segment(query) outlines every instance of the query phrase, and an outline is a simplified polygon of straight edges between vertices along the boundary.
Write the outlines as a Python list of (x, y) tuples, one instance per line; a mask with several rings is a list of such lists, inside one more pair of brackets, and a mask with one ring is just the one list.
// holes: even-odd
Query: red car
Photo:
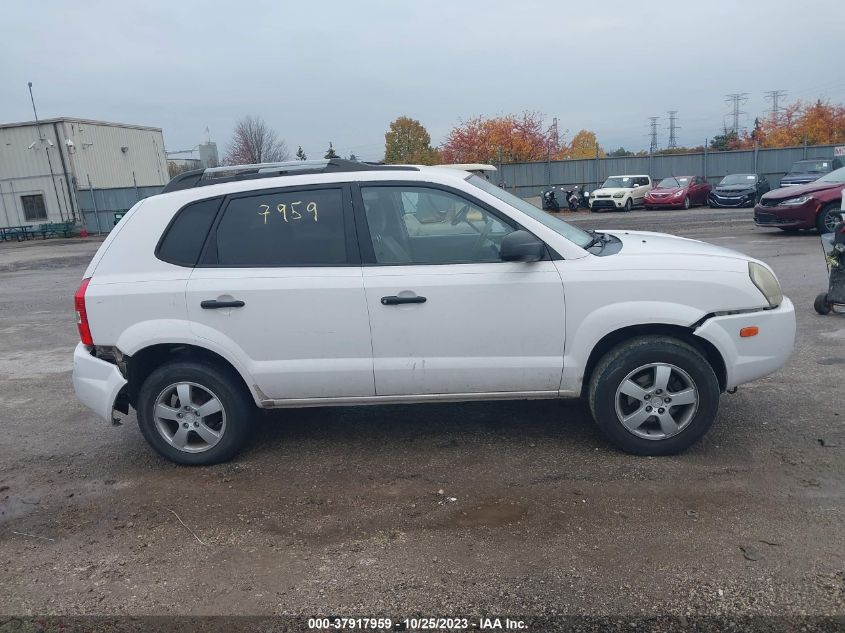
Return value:
[(651, 191), (645, 195), (644, 202), (645, 209), (664, 208), (682, 208), (687, 209), (695, 205), (706, 205), (712, 186), (704, 178), (695, 176), (674, 176), (662, 179)]
[(786, 231), (815, 228), (822, 233), (830, 233), (837, 222), (831, 214), (840, 209), (843, 187), (845, 187), (845, 168), (840, 168), (829, 173), (815, 181), (804, 185), (782, 187), (764, 194), (754, 209), (754, 221), (757, 226), (779, 228)]

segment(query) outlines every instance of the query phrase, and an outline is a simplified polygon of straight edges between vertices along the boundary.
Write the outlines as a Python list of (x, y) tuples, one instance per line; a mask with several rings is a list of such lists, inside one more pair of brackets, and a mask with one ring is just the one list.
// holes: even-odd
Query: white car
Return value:
[(618, 210), (631, 211), (634, 206), (643, 206), (645, 195), (654, 187), (649, 175), (621, 175), (608, 177), (600, 188), (590, 194), (589, 203), (591, 211), (610, 210)]
[(377, 166), (337, 160), (216, 169), (179, 175), (159, 194), (137, 203), (114, 229), (90, 262), (75, 298), (81, 341), (75, 349), (73, 380), (79, 399), (106, 421), (134, 408), (145, 439), (166, 458), (185, 464), (212, 464), (232, 457), (250, 434), (255, 408), (569, 397), (586, 397), (596, 421), (611, 441), (628, 452), (649, 455), (671, 454), (687, 448), (706, 432), (716, 417), (720, 393), (778, 370), (792, 353), (795, 325), (794, 309), (768, 265), (718, 246), (657, 233), (629, 231), (586, 232), (544, 212), (473, 174), (441, 167)]

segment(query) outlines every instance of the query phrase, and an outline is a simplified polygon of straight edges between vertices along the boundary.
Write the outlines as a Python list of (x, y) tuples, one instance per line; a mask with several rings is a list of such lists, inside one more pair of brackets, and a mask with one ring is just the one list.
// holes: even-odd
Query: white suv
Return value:
[(622, 210), (630, 212), (634, 206), (644, 206), (645, 195), (653, 188), (651, 177), (647, 175), (622, 175), (608, 177), (601, 187), (590, 194), (589, 203), (591, 211), (610, 210)]
[(158, 452), (177, 463), (208, 464), (231, 458), (247, 439), (256, 408), (537, 398), (586, 397), (598, 425), (613, 443), (634, 454), (661, 455), (683, 451), (705, 433), (716, 417), (720, 393), (778, 370), (792, 352), (795, 326), (794, 311), (769, 266), (735, 252), (689, 239), (636, 231), (584, 232), (471, 174), (443, 167), (381, 166), (333, 160), (206, 170), (179, 175), (159, 194), (136, 204), (108, 236), (89, 265), (75, 299), (81, 341), (74, 354), (74, 383), (79, 399), (107, 421), (134, 406), (143, 435)]

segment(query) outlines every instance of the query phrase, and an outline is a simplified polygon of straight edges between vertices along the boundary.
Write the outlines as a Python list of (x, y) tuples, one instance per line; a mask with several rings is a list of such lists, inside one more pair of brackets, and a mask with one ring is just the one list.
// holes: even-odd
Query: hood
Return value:
[(610, 195), (620, 192), (631, 192), (633, 189), (633, 187), (626, 187), (624, 188), (600, 188), (593, 191), (591, 195), (601, 195), (599, 194)]
[[(603, 231), (616, 237), (623, 243), (619, 256), (642, 257), (651, 257), (660, 256), (664, 264), (662, 257), (668, 255), (689, 257), (690, 269), (736, 270), (743, 271), (747, 269), (747, 262), (756, 261), (741, 253), (722, 247), (695, 240), (654, 232), (619, 230)], [(697, 265), (691, 265), (694, 258), (709, 258), (702, 266), (703, 260), (699, 259)]]
[(738, 184), (734, 185), (727, 185), (715, 186), (714, 191), (718, 192), (731, 193), (735, 193), (747, 191), (756, 191), (756, 186), (753, 184)]
[(654, 194), (672, 194), (676, 193), (680, 191), (684, 191), (688, 189), (688, 187), (656, 187), (651, 189), (649, 193)]
[(803, 173), (790, 173), (781, 178), (781, 184), (786, 183), (791, 183), (802, 184), (812, 182), (825, 175), (824, 173)]
[(807, 184), (792, 186), (773, 190), (763, 195), (763, 198), (769, 200), (784, 200), (806, 194), (830, 189), (845, 188), (845, 183), (821, 182), (812, 182)]

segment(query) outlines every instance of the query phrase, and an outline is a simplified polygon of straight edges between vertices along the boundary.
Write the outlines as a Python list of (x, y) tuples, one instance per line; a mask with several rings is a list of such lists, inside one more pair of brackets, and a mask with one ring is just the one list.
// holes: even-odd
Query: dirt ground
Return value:
[(750, 211), (687, 211), (567, 215), (582, 226), (662, 230), (730, 247), (770, 262), (798, 310), (798, 337), (794, 356), (781, 372), (724, 396), (718, 420), (706, 438), (684, 455), (666, 458), (634, 458), (609, 447), (578, 400), (315, 409), (258, 415), (254, 440), (235, 462), (208, 468), (178, 467), (161, 459), (146, 446), (131, 415), (120, 428), (99, 421), (76, 401), (71, 384), (72, 349), (77, 339), (71, 297), (97, 241), (75, 239), (0, 245), (0, 614), (338, 614), (342, 615), (485, 614), (845, 615), (845, 315), (816, 316), (811, 300), (827, 283), (817, 235), (791, 235), (754, 228)]

